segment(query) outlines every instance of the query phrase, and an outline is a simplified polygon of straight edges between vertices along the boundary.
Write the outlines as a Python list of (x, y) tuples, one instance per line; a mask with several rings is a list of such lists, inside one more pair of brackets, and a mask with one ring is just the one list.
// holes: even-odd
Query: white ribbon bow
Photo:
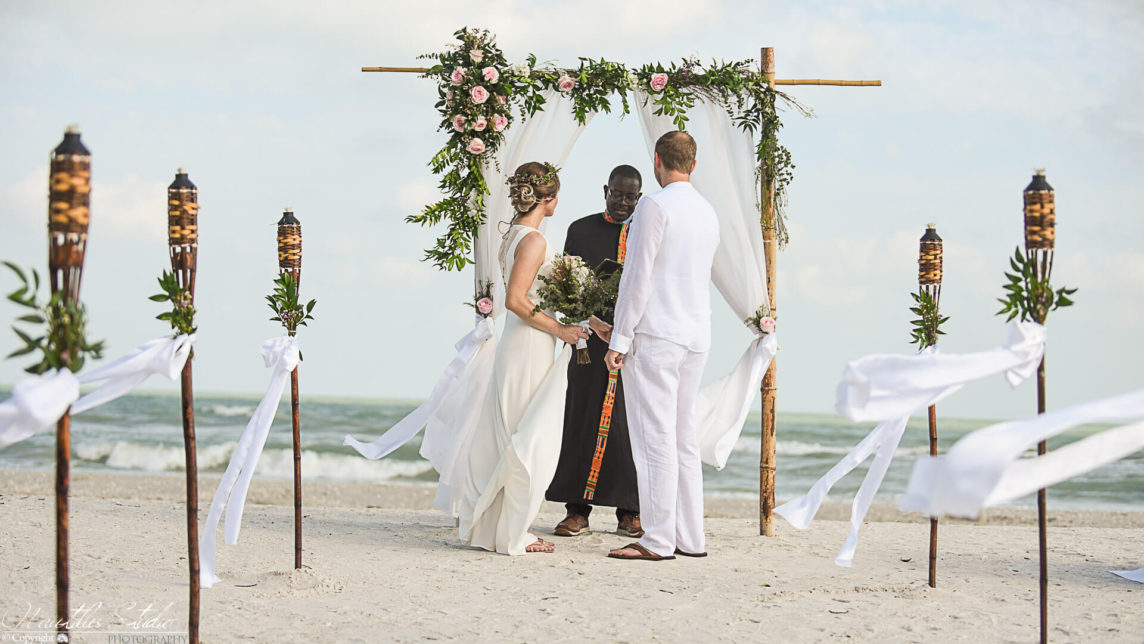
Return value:
[(495, 320), (490, 317), (477, 316), (475, 327), (455, 344), (457, 354), (447, 366), (426, 401), (372, 442), (366, 443), (347, 435), (342, 445), (352, 446), (359, 454), (369, 459), (379, 459), (391, 453), (416, 435), (429, 421), (440, 406), (456, 389), (462, 380), (462, 376), (484, 342), (496, 334)]
[(238, 539), (247, 491), (266, 441), (290, 373), (297, 367), (299, 360), (299, 345), (296, 337), (283, 336), (266, 340), (260, 348), (266, 366), (274, 369), (266, 392), (240, 437), (211, 504), (200, 545), (200, 584), (207, 589), (220, 580), (215, 574), (215, 533), (225, 505), (226, 517), (224, 529), (225, 543), (233, 546)]
[[(194, 335), (181, 335), (174, 338), (162, 338), (147, 342), (120, 359), (77, 377), (66, 369), (50, 374), (27, 379), (17, 384), (13, 389), (11, 398), (0, 405), (0, 449), (50, 428), (70, 407), (73, 414), (81, 413), (120, 397), (131, 391), (153, 374), (160, 374), (174, 381), (182, 369), (195, 339)], [(107, 381), (98, 388), (79, 398), (79, 386), (101, 381)]]
[(903, 435), (910, 414), (946, 398), (967, 383), (997, 373), (1003, 373), (1010, 385), (1015, 387), (1034, 374), (1044, 352), (1047, 335), (1043, 326), (1035, 323), (1014, 322), (1009, 328), (1009, 344), (986, 352), (945, 355), (931, 347), (913, 356), (889, 355), (872, 355), (848, 363), (837, 391), (836, 410), (848, 419), (858, 421), (873, 420), (882, 421), (867, 436), (811, 487), (808, 493), (776, 508), (775, 512), (785, 518), (797, 529), (807, 529), (832, 486), (872, 454), (877, 453), (852, 503), (851, 530), (835, 561), (838, 566), (850, 567), (855, 553), (859, 530), (885, 476)]

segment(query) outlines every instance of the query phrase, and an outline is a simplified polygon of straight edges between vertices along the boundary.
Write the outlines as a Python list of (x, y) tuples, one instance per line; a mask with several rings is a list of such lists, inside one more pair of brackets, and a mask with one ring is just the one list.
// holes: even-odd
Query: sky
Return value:
[[(756, 59), (762, 46), (775, 47), (778, 78), (879, 79), (881, 88), (791, 87), (789, 93), (816, 112), (813, 119), (785, 111), (781, 136), (798, 166), (788, 195), (791, 242), (778, 261), (779, 412), (829, 412), (845, 362), (872, 353), (909, 353), (910, 292), (916, 289), (917, 241), (930, 221), (946, 241), (942, 311), (950, 317), (941, 346), (945, 352), (979, 351), (1000, 345), (1006, 337), (1004, 320), (995, 316), (1008, 257), (1022, 240), (1021, 192), (1040, 166), (1057, 192), (1057, 250), (1053, 285), (1077, 287), (1076, 306), (1050, 315), (1047, 359), (1050, 409), (1140, 387), (1144, 321), (1144, 5), (1131, 2), (934, 1), (828, 2), (707, 1), (447, 2), (41, 2), (8, 0), (0, 12), (0, 258), (45, 270), (48, 155), (69, 123), (78, 123), (93, 157), (92, 221), (82, 296), (91, 311), (90, 336), (107, 341), (109, 359), (168, 331), (151, 296), (167, 260), (164, 189), (183, 166), (200, 189), (199, 328), (194, 375), (198, 391), (260, 395), (270, 377), (257, 352), (262, 340), (280, 333), (263, 301), (277, 272), (274, 223), (289, 205), (303, 224), (303, 297), (318, 299), (313, 325), (300, 332), (305, 360), (299, 372), (303, 396), (423, 399), (452, 355), (452, 344), (471, 328), (471, 273), (441, 273), (419, 259), (438, 231), (403, 223), (434, 198), (436, 181), (425, 164), (441, 146), (433, 81), (406, 74), (361, 73), (362, 65), (418, 66), (417, 55), (441, 50), (461, 25), (490, 28), (512, 63), (532, 53), (559, 66), (575, 66), (579, 55), (638, 64), (697, 56), (706, 61)], [(630, 162), (652, 177), (637, 118), (594, 118), (564, 166), (560, 206), (548, 228), (551, 244), (561, 246), (567, 222), (602, 209), (601, 187), (613, 165)], [(999, 376), (973, 384), (941, 405), (940, 413), (973, 418), (1018, 418), (1036, 410), (1032, 382), (1012, 392)], [(725, 374), (751, 338), (714, 291), (714, 342), (705, 380)], [(29, 359), (0, 360), (0, 385), (18, 382)], [(0, 328), (0, 356), (18, 348), (15, 333)], [(173, 391), (178, 385), (153, 378), (144, 389)], [(15, 276), (0, 273), (0, 292), (15, 290)], [(4, 301), (0, 322), (21, 314)]]

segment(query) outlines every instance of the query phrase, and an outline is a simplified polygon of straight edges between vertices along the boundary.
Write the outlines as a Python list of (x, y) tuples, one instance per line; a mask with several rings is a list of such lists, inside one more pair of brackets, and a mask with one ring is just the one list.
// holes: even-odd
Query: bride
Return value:
[(556, 168), (547, 163), (529, 162), (520, 166), (509, 179), (509, 195), (515, 214), (498, 254), (503, 276), (507, 276), (505, 307), (514, 315), (509, 315), (494, 358), (494, 368), (467, 459), (467, 469), (459, 511), (459, 535), (464, 544), (515, 556), (529, 552), (554, 552), (553, 544), (529, 534), (529, 527), (537, 515), (559, 455), (568, 362), (572, 350), (566, 345), (555, 360), (554, 356), (557, 338), (570, 345), (589, 334), (581, 326), (561, 324), (548, 313), (534, 312), (539, 275), (550, 274), (553, 254), (538, 226), (555, 211), (560, 184)]

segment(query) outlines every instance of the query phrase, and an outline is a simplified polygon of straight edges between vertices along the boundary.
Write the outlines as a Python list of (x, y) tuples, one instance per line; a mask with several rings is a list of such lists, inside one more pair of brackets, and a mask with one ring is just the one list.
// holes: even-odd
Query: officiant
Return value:
[[(567, 515), (553, 530), (556, 536), (577, 536), (589, 533), (589, 517), (594, 506), (616, 507), (617, 533), (636, 538), (644, 534), (639, 519), (639, 499), (623, 396), (622, 378), (618, 372), (610, 372), (603, 361), (609, 345), (595, 333), (588, 341), (589, 365), (570, 360), (561, 451), (555, 475), (546, 493), (547, 500), (566, 503)], [(581, 257), (588, 266), (605, 270), (618, 270), (624, 261), (629, 220), (641, 195), (642, 181), (640, 173), (631, 165), (620, 165), (613, 169), (604, 188), (605, 211), (578, 219), (568, 227), (564, 253)], [(604, 321), (611, 325), (610, 314)]]

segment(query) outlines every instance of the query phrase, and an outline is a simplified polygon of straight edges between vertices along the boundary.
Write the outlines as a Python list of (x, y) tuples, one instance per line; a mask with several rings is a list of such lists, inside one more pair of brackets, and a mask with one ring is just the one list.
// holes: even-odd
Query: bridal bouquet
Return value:
[[(618, 291), (620, 273), (616, 272), (606, 275), (600, 275), (587, 266), (580, 257), (560, 254), (553, 261), (553, 269), (550, 275), (540, 275), (539, 301), (532, 313), (548, 309), (558, 314), (565, 323), (577, 324), (587, 329), (589, 317), (606, 315), (614, 306)], [(577, 345), (577, 364), (590, 364), (586, 340), (578, 340)]]

